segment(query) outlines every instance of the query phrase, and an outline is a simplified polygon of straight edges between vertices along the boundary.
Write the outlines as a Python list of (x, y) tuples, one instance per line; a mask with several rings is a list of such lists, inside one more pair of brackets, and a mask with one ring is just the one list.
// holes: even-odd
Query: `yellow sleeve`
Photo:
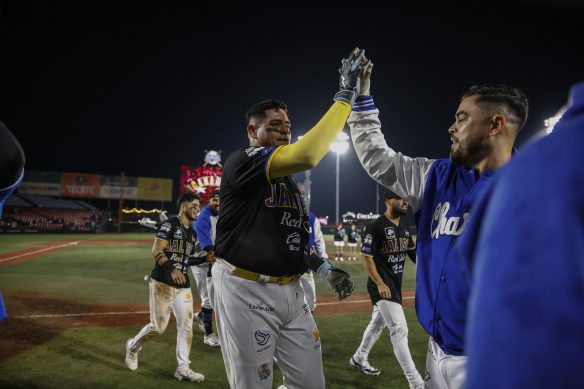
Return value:
[(328, 152), (330, 145), (336, 138), (344, 126), (352, 109), (349, 103), (342, 101), (336, 101), (316, 125), (301, 139), (296, 143), (281, 147), (272, 154), (266, 173), (269, 179), (272, 179), (297, 173), (314, 168)]

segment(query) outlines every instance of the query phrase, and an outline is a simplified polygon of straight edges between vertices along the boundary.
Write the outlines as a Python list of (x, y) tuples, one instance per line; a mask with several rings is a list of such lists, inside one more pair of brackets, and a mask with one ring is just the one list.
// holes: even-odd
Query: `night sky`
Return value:
[[(496, 1), (482, 2), (385, 3), (386, 11), (373, 2), (336, 3), (298, 2), (254, 2), (204, 1), (148, 2), (56, 2), (4, 1), (0, 10), (1, 58), (0, 87), (0, 118), (23, 144), (29, 169), (67, 171), (173, 178), (177, 192), (180, 164), (199, 165), (206, 149), (221, 149), (224, 157), (246, 144), (245, 113), (251, 104), (267, 98), (280, 98), (289, 104), (294, 139), (312, 127), (330, 106), (337, 87), (339, 61), (356, 46), (363, 47), (374, 63), (372, 92), (381, 111), (382, 126), (391, 146), (409, 156), (447, 157), (450, 142), (447, 132), (462, 92), (475, 83), (507, 83), (523, 89), (530, 99), (530, 115), (516, 145), (521, 147), (566, 100), (569, 86), (584, 79), (584, 62), (581, 26), (584, 8), (575, 1)], [(375, 211), (375, 184), (361, 167), (352, 148), (341, 159), (341, 211)], [(335, 157), (331, 152), (313, 172), (312, 209), (316, 214), (334, 217)]]

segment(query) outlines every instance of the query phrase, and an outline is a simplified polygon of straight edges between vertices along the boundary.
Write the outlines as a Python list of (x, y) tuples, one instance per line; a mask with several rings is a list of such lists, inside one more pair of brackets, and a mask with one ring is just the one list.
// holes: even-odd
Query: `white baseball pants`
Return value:
[(445, 354), (432, 337), (429, 337), (428, 350), (426, 358), (426, 389), (463, 389), (466, 375), (467, 356), (457, 356)]
[(145, 326), (132, 340), (131, 345), (131, 349), (135, 351), (142, 347), (143, 343), (158, 335), (163, 334), (169, 322), (171, 310), (177, 320), (177, 345), (176, 350), (177, 364), (179, 368), (189, 367), (190, 362), (189, 357), (192, 341), (193, 302), (191, 288), (175, 288), (164, 283), (150, 279), (149, 286), (150, 323)]
[(320, 389), (325, 387), (321, 351), (320, 335), (312, 315), (308, 309), (303, 309), (304, 301), (304, 292), (299, 280), (293, 281), (286, 285), (256, 282), (237, 277), (230, 272), (234, 267), (222, 260), (218, 260), (212, 269), (214, 290), (214, 306), (224, 362), (229, 383), (232, 389), (271, 388), (273, 379), (273, 362), (276, 361), (284, 376), (284, 385), (289, 389)]
[(191, 271), (197, 287), (198, 293), (201, 299), (201, 307), (208, 309), (212, 309), (211, 300), (209, 296), (209, 290), (212, 286), (211, 278), (207, 277), (209, 265), (206, 261), (205, 263), (195, 266), (191, 266)]

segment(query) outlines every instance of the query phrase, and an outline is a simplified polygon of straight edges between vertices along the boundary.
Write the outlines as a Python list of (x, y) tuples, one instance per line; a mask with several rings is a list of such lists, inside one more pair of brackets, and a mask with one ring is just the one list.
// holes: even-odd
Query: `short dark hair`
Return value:
[(195, 200), (199, 200), (200, 202), (201, 198), (200, 195), (194, 192), (185, 191), (183, 194), (178, 197), (177, 202), (177, 207), (180, 212), (180, 208), (183, 203), (189, 203)]
[(469, 88), (463, 95), (461, 99), (473, 96), (477, 96), (477, 103), (485, 102), (490, 103), (505, 105), (517, 119), (518, 130), (520, 130), (525, 122), (528, 114), (528, 100), (526, 95), (519, 89), (511, 86), (501, 84), (491, 85), (475, 85)]
[(286, 104), (280, 100), (264, 100), (251, 106), (246, 115), (248, 124), (253, 120), (263, 120), (266, 116), (265, 111), (272, 109), (281, 109), (288, 113), (288, 109)]

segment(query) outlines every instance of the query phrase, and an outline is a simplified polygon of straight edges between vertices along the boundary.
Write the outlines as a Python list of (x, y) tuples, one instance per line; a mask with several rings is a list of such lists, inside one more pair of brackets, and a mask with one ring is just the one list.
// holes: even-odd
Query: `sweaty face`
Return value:
[(219, 198), (212, 198), (214, 199), (210, 199), (209, 204), (210, 209), (213, 215), (218, 215), (219, 212), (220, 200)]
[(200, 209), (200, 203), (198, 199), (196, 199), (191, 202), (181, 204), (181, 210), (186, 216), (190, 221), (192, 221), (196, 219), (199, 213)]
[(274, 146), (286, 145), (290, 144), (291, 138), (291, 134), (290, 130), (291, 124), (287, 114), (283, 109), (270, 109), (265, 112), (266, 116), (264, 120), (256, 124), (250, 135), (252, 145), (257, 146), (269, 147)]
[(470, 96), (462, 100), (455, 115), (455, 121), (448, 130), (451, 140), (450, 159), (456, 163), (471, 167), (481, 161), (489, 152), (489, 145), (487, 142), (489, 130), (490, 118), (487, 112), (482, 109), (480, 105), (476, 103), (477, 96)]

